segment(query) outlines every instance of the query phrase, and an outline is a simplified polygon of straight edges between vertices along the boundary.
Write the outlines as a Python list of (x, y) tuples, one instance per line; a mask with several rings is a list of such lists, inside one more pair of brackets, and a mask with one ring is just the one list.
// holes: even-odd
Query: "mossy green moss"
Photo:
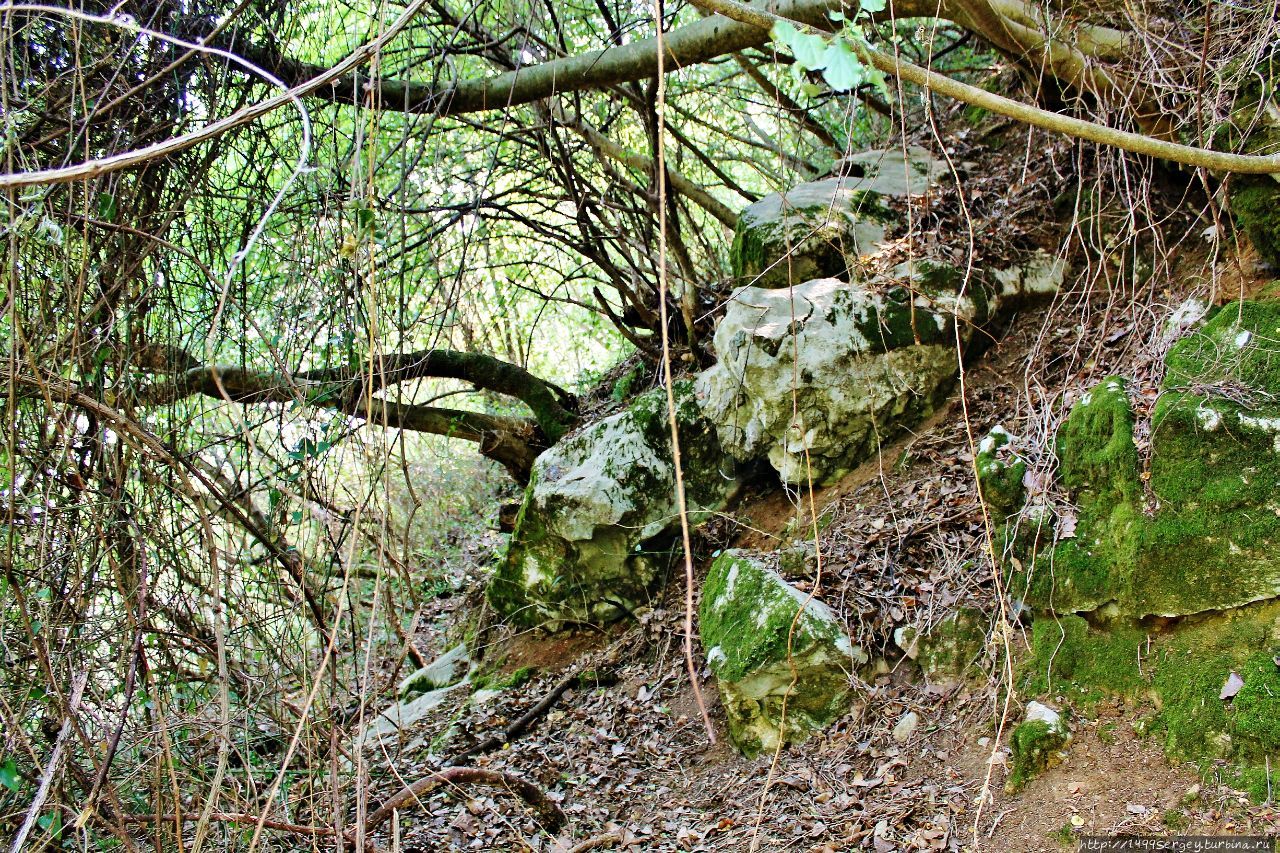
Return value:
[(1261, 257), (1272, 265), (1280, 265), (1280, 183), (1266, 175), (1241, 175), (1234, 178), (1230, 198), (1230, 206), (1240, 226)]
[(1228, 383), (1259, 394), (1280, 394), (1280, 302), (1247, 300), (1225, 305), (1199, 330), (1177, 342), (1167, 354), (1165, 388), (1172, 390), (1190, 387)]
[(1021, 555), (1026, 575), (1012, 579), (1013, 588), (1033, 607), (1061, 612), (1092, 611), (1112, 601), (1128, 601), (1132, 596), (1132, 575), (1139, 547), (1144, 519), (1140, 507), (1142, 493), (1134, 435), (1134, 418), (1123, 380), (1112, 376), (1083, 397), (1070, 413), (1058, 435), (1059, 476), (1078, 506), (1075, 537), (1064, 537), (1058, 546), (1034, 559), (1030, 554)]
[(615, 381), (611, 390), (610, 396), (615, 402), (622, 403), (631, 397), (635, 391), (636, 387), (644, 378), (646, 374), (644, 363), (637, 363), (631, 369), (624, 373)]
[(1059, 433), (1057, 442), (1061, 479), (1083, 510), (1100, 519), (1108, 515), (1115, 506), (1123, 504), (1135, 505), (1142, 493), (1138, 475), (1138, 458), (1134, 438), (1134, 417), (1123, 378), (1110, 376), (1084, 397), (1073, 409)]
[[(1075, 535), (1035, 561), (1026, 599), (1039, 611), (1033, 628), (1032, 653), (1024, 668), (1024, 687), (1031, 693), (1055, 692), (1087, 706), (1106, 693), (1154, 703), (1157, 710), (1145, 728), (1179, 759), (1232, 762), (1237, 782), (1255, 793), (1265, 787), (1265, 764), (1280, 748), (1280, 550), (1280, 304), (1245, 302), (1227, 306), (1168, 352), (1164, 389), (1152, 415), (1149, 495), (1143, 492), (1132, 434), (1133, 417), (1118, 381), (1108, 379), (1072, 412), (1059, 435), (1061, 475), (1079, 506)], [(1219, 698), (1232, 672), (1244, 681), (1235, 697)]]
[(1034, 720), (1021, 723), (1011, 733), (1012, 760), (1006, 789), (1010, 794), (1021, 790), (1030, 779), (1057, 761), (1057, 753), (1065, 746), (1067, 738), (1064, 732), (1042, 720)]
[(1027, 691), (1032, 694), (1052, 693), (1070, 695), (1074, 701), (1091, 705), (1102, 695), (1100, 689), (1131, 696), (1144, 686), (1136, 664), (1147, 636), (1137, 627), (1123, 623), (1109, 626), (1107, 630), (1095, 630), (1080, 616), (1065, 614), (1058, 617), (1044, 615), (1033, 622), (1031, 655), (1023, 669)]
[(1041, 555), (1017, 554), (1027, 572), (1011, 579), (1012, 586), (1032, 607), (1064, 613), (1093, 611), (1111, 605), (1126, 617), (1175, 616), (1232, 607), (1280, 594), (1280, 404), (1274, 402), (1280, 395), (1280, 305), (1248, 302), (1223, 309), (1200, 331), (1179, 342), (1168, 354), (1166, 386), (1152, 417), (1149, 496), (1144, 492), (1133, 434), (1134, 418), (1121, 380), (1107, 379), (1075, 407), (1059, 432), (1060, 477), (1078, 506), (1074, 535)]

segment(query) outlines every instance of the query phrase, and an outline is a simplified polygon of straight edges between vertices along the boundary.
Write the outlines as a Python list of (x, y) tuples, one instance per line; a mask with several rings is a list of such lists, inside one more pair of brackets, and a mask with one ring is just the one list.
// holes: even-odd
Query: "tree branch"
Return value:
[[(894, 56), (855, 43), (854, 48), (863, 63), (917, 85), (1010, 118), (1057, 133), (1110, 146), (1133, 153), (1215, 171), (1260, 174), (1280, 174), (1280, 155), (1244, 155), (1184, 145), (1146, 135), (1125, 131), (1042, 109), (964, 83)], [(699, 7), (730, 17), (764, 31), (786, 17), (730, 0), (695, 0)]]
[[(517, 481), (526, 483), (534, 458), (552, 442), (537, 420), (390, 401), (371, 395), (385, 385), (430, 376), (469, 379), (482, 387), (523, 397), (528, 389), (502, 390), (510, 385), (501, 381), (486, 383), (458, 368), (476, 354), (429, 351), (389, 357), (389, 366), (378, 374), (370, 388), (364, 388), (354, 372), (345, 368), (310, 371), (291, 377), (268, 371), (258, 372), (230, 366), (204, 366), (191, 369), (143, 390), (131, 401), (140, 408), (166, 405), (196, 394), (243, 404), (274, 403), (299, 403), (336, 410), (376, 425), (433, 434), (480, 443), (480, 453), (504, 465)], [(486, 360), (527, 375), (526, 371), (485, 356), (476, 356), (477, 361)], [(446, 353), (461, 359), (431, 357), (430, 353)], [(494, 373), (510, 381), (511, 376), (498, 369)], [(542, 383), (547, 396), (553, 396), (548, 386)]]
[[(383, 79), (375, 81), (364, 75), (350, 74), (341, 76), (331, 84), (308, 92), (311, 96), (348, 104), (363, 104), (376, 92), (382, 109), (413, 113), (453, 115), (499, 109), (545, 99), (560, 93), (601, 88), (651, 78), (658, 72), (657, 40), (650, 38), (558, 59), (485, 78), (468, 79), (441, 86), (411, 81)], [(664, 68), (670, 72), (768, 42), (768, 31), (719, 15), (713, 15), (663, 34)], [(327, 68), (284, 57), (270, 48), (239, 46), (240, 54), (294, 86), (329, 72)], [(843, 7), (842, 0), (782, 0), (770, 6), (781, 16), (815, 26), (830, 25), (826, 12)], [(895, 17), (911, 17), (937, 14), (937, 4), (921, 0), (902, 0), (893, 4)]]

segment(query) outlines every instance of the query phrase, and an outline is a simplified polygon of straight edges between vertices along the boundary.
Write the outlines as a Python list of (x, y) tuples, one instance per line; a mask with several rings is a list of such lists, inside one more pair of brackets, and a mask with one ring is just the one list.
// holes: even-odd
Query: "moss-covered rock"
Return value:
[[(1216, 133), (1216, 144), (1228, 146), (1220, 150), (1240, 150), (1255, 154), (1273, 154), (1280, 146), (1280, 121), (1273, 105), (1275, 90), (1262, 91), (1263, 85), (1270, 87), (1273, 77), (1269, 65), (1259, 69), (1241, 93), (1230, 118)], [(1262, 258), (1274, 267), (1280, 267), (1280, 181), (1273, 175), (1239, 175), (1231, 176), (1229, 202), (1238, 223)]]
[(725, 451), (742, 460), (766, 457), (786, 482), (833, 480), (873, 455), (881, 443), (930, 413), (950, 389), (958, 368), (954, 345), (956, 316), (970, 322), (980, 311), (974, 300), (951, 291), (932, 297), (900, 287), (882, 292), (870, 286), (820, 278), (788, 290), (740, 289), (729, 305), (713, 340), (718, 363), (698, 377), (696, 388), (705, 411), (715, 422)]
[(796, 742), (826, 727), (849, 710), (853, 669), (868, 660), (863, 650), (852, 645), (839, 620), (823, 603), (786, 583), (761, 557), (738, 551), (726, 551), (715, 560), (703, 587), (700, 608), (700, 633), (708, 666), (715, 675), (726, 714), (731, 741), (748, 757), (777, 748), (779, 741)]
[[(645, 604), (657, 575), (670, 556), (671, 535), (678, 527), (666, 394), (662, 388), (639, 396), (628, 409), (566, 438), (538, 458), (506, 553), (489, 585), (488, 598), (497, 610), (521, 623), (553, 627), (565, 622), (599, 622), (620, 618)], [(698, 524), (723, 507), (738, 486), (734, 464), (721, 456), (714, 425), (701, 413), (689, 382), (677, 383), (676, 412), (680, 434), (684, 480), (691, 523)]]
[(1062, 751), (1070, 739), (1069, 729), (1059, 713), (1037, 701), (1028, 704), (1026, 719), (1011, 731), (1010, 742), (1012, 754), (1009, 776), (1005, 786), (1007, 792), (1014, 793), (1022, 789), (1028, 781), (1045, 769), (1061, 761)]
[(831, 178), (798, 186), (786, 192), (772, 194), (747, 207), (740, 215), (730, 253), (731, 269), (740, 284), (766, 288), (779, 288), (821, 277), (852, 279), (860, 257), (877, 252), (889, 229), (899, 217), (885, 201), (926, 193), (945, 172), (945, 165), (923, 149), (912, 148), (905, 162), (901, 150), (866, 151), (845, 160), (846, 172), (859, 177)]
[(1280, 595), (1280, 353), (1280, 304), (1247, 302), (1224, 307), (1205, 326), (1177, 343), (1168, 354), (1163, 392), (1153, 414), (1147, 494), (1133, 437), (1134, 419), (1123, 381), (1112, 377), (1078, 402), (1058, 435), (1060, 477), (1079, 509), (1074, 534), (1035, 560), (1021, 556), (1029, 571), (1014, 582), (1032, 607), (1063, 613), (1100, 611), (1125, 618), (1174, 617), (1231, 608)]
[(716, 423), (725, 452), (743, 460), (766, 457), (786, 482), (831, 482), (876, 454), (882, 445), (933, 412), (953, 387), (961, 355), (969, 356), (992, 338), (983, 329), (1011, 305), (1057, 288), (1065, 266), (1045, 255), (1034, 255), (1023, 265), (993, 273), (966, 273), (950, 264), (921, 258), (900, 264), (888, 274), (847, 281), (830, 278), (810, 280), (785, 290), (743, 286), (732, 296), (712, 342), (718, 363), (697, 378), (697, 393), (705, 411)]
[(1011, 437), (1003, 426), (997, 425), (980, 442), (976, 465), (978, 481), (982, 497), (997, 521), (1002, 521), (1020, 509), (1026, 501), (1026, 490), (1023, 482), (1027, 469), (1026, 462), (1008, 449)]
[[(1030, 693), (1065, 693), (1087, 704), (1109, 692), (1154, 701), (1158, 711), (1146, 729), (1163, 737), (1169, 753), (1181, 758), (1232, 761), (1239, 769), (1238, 785), (1264, 791), (1266, 763), (1280, 748), (1280, 511), (1280, 304), (1267, 301), (1229, 304), (1169, 350), (1161, 396), (1151, 416), (1150, 459), (1145, 474), (1134, 441), (1134, 416), (1122, 381), (1108, 379), (1075, 406), (1057, 437), (1061, 479), (1077, 505), (1074, 536), (1021, 563), (1013, 593), (1023, 595), (1036, 614), (1025, 686)], [(1233, 696), (1222, 688), (1234, 674), (1243, 684)]]
[(895, 631), (895, 641), (908, 657), (915, 660), (928, 680), (935, 683), (954, 682), (979, 673), (977, 663), (985, 647), (989, 619), (979, 610), (963, 607), (922, 632), (917, 626), (904, 626)]
[(1261, 257), (1274, 267), (1280, 267), (1280, 183), (1268, 175), (1243, 175), (1235, 177), (1230, 197), (1230, 206), (1240, 226)]
[[(1080, 616), (1042, 617), (1034, 622), (1032, 653), (1024, 668), (1025, 690), (1031, 694), (1054, 693), (1089, 708), (1103, 695), (1119, 695), (1154, 704), (1156, 712), (1143, 729), (1161, 740), (1167, 751), (1176, 758), (1204, 762), (1224, 760), (1235, 764), (1236, 782), (1261, 798), (1266, 792), (1265, 764), (1280, 751), (1280, 668), (1274, 661), (1280, 653), (1280, 602), (1273, 601), (1185, 619), (1161, 631), (1133, 621), (1111, 622), (1096, 628)], [(1223, 688), (1234, 672), (1244, 684), (1233, 697), (1223, 698)], [(1275, 768), (1272, 785), (1280, 784), (1280, 768)]]
[(397, 689), (397, 694), (401, 700), (407, 700), (432, 690), (452, 686), (467, 678), (472, 665), (466, 645), (459, 644), (435, 660), (416, 670), (401, 681)]

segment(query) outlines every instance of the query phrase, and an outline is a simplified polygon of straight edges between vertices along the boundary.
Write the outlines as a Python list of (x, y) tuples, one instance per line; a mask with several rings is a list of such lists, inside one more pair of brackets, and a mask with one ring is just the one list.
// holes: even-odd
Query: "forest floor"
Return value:
[[(1103, 311), (1084, 294), (1062, 294), (1053, 310), (1017, 317), (1004, 338), (966, 372), (964, 392), (914, 433), (885, 446), (878, 459), (814, 495), (823, 560), (817, 595), (844, 618), (852, 635), (881, 665), (861, 688), (858, 708), (822, 736), (776, 754), (745, 760), (727, 744), (713, 680), (699, 672), (717, 742), (710, 744), (686, 674), (683, 646), (684, 585), (676, 578), (637, 624), (556, 636), (489, 631), (483, 659), (502, 674), (532, 677), (479, 704), (460, 691), (422, 726), (366, 750), (373, 804), (519, 717), (569, 673), (583, 674), (525, 734), (467, 763), (516, 773), (547, 790), (568, 815), (568, 827), (555, 837), (541, 832), (514, 797), (481, 789), (439, 790), (402, 817), (395, 845), (384, 830), (378, 843), (406, 852), (445, 850), (625, 851), (1072, 850), (1083, 835), (1253, 834), (1280, 833), (1280, 807), (1257, 805), (1191, 766), (1169, 762), (1157, 740), (1139, 735), (1144, 707), (1112, 701), (1071, 718), (1073, 740), (1066, 759), (1013, 795), (1005, 793), (1008, 731), (1020, 720), (1025, 699), (1016, 693), (1006, 709), (1005, 661), (1015, 671), (1027, 645), (1026, 625), (1018, 625), (1008, 650), (991, 640), (977, 664), (987, 674), (957, 683), (931, 685), (892, 642), (895, 626), (932, 624), (959, 607), (977, 607), (996, 625), (999, 608), (972, 469), (972, 446), (997, 422), (1026, 439), (1030, 456), (1057, 425), (1043, 416), (1046, 388), (1065, 390), (1064, 401), (1112, 371), (1135, 377), (1139, 399), (1154, 397), (1158, 323), (1183, 296), (1167, 292), (1139, 301), (1111, 300)], [(696, 548), (702, 570), (716, 548), (773, 547), (807, 538), (806, 496), (775, 487), (761, 489), (704, 531)], [(893, 728), (911, 710), (921, 721), (907, 739), (894, 739)], [(802, 588), (815, 578), (791, 577)]]

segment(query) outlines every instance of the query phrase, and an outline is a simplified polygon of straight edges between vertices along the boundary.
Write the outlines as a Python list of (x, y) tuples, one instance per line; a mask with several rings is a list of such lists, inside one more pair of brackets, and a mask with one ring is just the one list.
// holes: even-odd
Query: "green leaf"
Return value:
[(799, 33), (791, 46), (797, 63), (806, 69), (815, 71), (825, 69), (828, 46), (826, 40), (821, 36)]
[(18, 793), (22, 787), (22, 783), (17, 771), (16, 765), (12, 757), (8, 757), (0, 767), (0, 785), (14, 793)]
[(827, 50), (823, 78), (834, 91), (843, 92), (853, 90), (863, 81), (866, 70), (849, 45), (841, 40), (835, 40)]
[(861, 0), (860, 5), (861, 10), (872, 14), (880, 12), (885, 10), (887, 6), (887, 0)]
[(62, 831), (62, 822), (60, 812), (54, 811), (37, 819), (37, 825), (51, 834), (55, 839), (60, 838)]
[(798, 32), (795, 26), (786, 20), (779, 20), (774, 23), (771, 32), (771, 39), (789, 48)]
[(885, 75), (877, 68), (872, 67), (865, 69), (865, 80), (873, 85), (881, 95), (886, 101), (892, 98)]
[(98, 214), (99, 218), (108, 222), (114, 222), (117, 214), (117, 206), (115, 197), (108, 193), (99, 191), (97, 200)]

